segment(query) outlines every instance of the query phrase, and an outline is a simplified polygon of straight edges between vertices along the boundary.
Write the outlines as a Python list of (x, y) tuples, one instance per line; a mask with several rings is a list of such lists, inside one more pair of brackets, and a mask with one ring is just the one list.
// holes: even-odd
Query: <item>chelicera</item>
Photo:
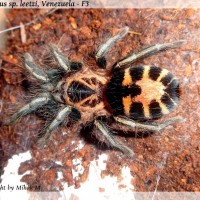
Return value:
[[(117, 41), (121, 40), (129, 31), (129, 27), (124, 27), (115, 35), (109, 39), (95, 51), (94, 57), (99, 68), (96, 70), (88, 69), (83, 69), (82, 64), (78, 62), (72, 62), (66, 57), (56, 45), (50, 44), (50, 52), (57, 64), (57, 68), (45, 71), (36, 65), (32, 57), (29, 53), (25, 53), (24, 58), (24, 66), (38, 83), (37, 92), (33, 87), (32, 92), (35, 96), (32, 100), (16, 112), (9, 118), (4, 121), (4, 125), (8, 125), (13, 123), (23, 116), (33, 112), (40, 114), (47, 123), (38, 142), (43, 143), (50, 138), (52, 134), (66, 119), (76, 117), (84, 124), (92, 122), (94, 128), (95, 136), (110, 147), (117, 149), (129, 156), (133, 156), (133, 150), (114, 137), (111, 129), (102, 118), (112, 118), (114, 123), (120, 124), (120, 126), (128, 127), (134, 130), (139, 129), (147, 131), (156, 132), (181, 119), (179, 116), (158, 124), (143, 121), (157, 119), (170, 112), (175, 108), (179, 100), (179, 84), (177, 79), (170, 71), (154, 66), (134, 66), (130, 65), (137, 60), (166, 49), (181, 47), (187, 41), (182, 40), (169, 43), (157, 44), (147, 48), (137, 53), (133, 53), (115, 63), (110, 70), (106, 67), (106, 62), (105, 55)], [(49, 117), (52, 112), (54, 117)]]

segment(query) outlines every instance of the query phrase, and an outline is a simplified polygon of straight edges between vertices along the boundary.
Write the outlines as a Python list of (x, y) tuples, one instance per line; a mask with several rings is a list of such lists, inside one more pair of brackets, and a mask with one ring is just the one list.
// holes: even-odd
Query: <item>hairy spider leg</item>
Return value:
[(157, 44), (147, 48), (135, 54), (136, 53), (133, 53), (122, 59), (115, 64), (114, 63), (113, 69), (122, 68), (122, 67), (127, 68), (129, 64), (130, 64), (140, 59), (156, 53), (161, 51), (169, 49), (178, 48), (184, 45), (188, 41), (184, 40), (180, 40), (178, 41), (177, 41), (169, 43)]
[(97, 130), (95, 133), (96, 133), (96, 137), (101, 141), (102, 140), (108, 147), (112, 147), (117, 149), (119, 150), (126, 155), (130, 157), (133, 157), (134, 154), (132, 150), (124, 144), (121, 142), (115, 139), (113, 135), (106, 125), (101, 121), (100, 120), (96, 120), (95, 119), (94, 124)]
[(38, 140), (38, 144), (40, 145), (45, 143), (48, 139), (49, 140), (52, 134), (51, 134), (54, 130), (58, 128), (58, 127), (65, 119), (65, 118), (69, 116), (69, 115), (72, 111), (72, 107), (71, 106), (67, 106), (65, 107), (60, 109), (60, 110), (55, 118), (50, 124), (44, 131), (44, 133), (40, 139)]
[(46, 72), (39, 68), (34, 62), (33, 58), (29, 53), (25, 53), (24, 56), (24, 60), (26, 69), (32, 74), (30, 75), (33, 75), (36, 79), (46, 83), (49, 82), (50, 82), (50, 80)]
[[(38, 67), (35, 63), (33, 58), (29, 53), (25, 53), (23, 57), (24, 57), (24, 65), (26, 69), (27, 69), (30, 74), (38, 80), (42, 82), (41, 88), (42, 88), (47, 91), (52, 91), (54, 87), (51, 82), (52, 80), (52, 76), (49, 76), (52, 74), (52, 70), (51, 70), (48, 72), (46, 72)], [(55, 75), (55, 72), (54, 73)]]
[(106, 60), (104, 56), (115, 44), (117, 42), (127, 35), (127, 34), (129, 30), (129, 26), (128, 28), (127, 26), (122, 29), (115, 35), (107, 40), (104, 44), (100, 45), (98, 49), (96, 50), (95, 55), (95, 59), (97, 64), (100, 68), (104, 68), (105, 70), (106, 66)]
[(175, 123), (176, 122), (183, 121), (183, 118), (179, 116), (172, 118), (163, 122), (159, 124), (154, 124), (140, 123), (133, 120), (129, 118), (122, 116), (116, 116), (118, 117), (114, 117), (115, 121), (125, 126), (127, 126), (131, 128), (139, 129), (153, 132), (158, 132), (165, 128), (166, 127)]
[(39, 108), (46, 104), (48, 104), (48, 103), (51, 99), (51, 95), (49, 93), (45, 93), (35, 98), (30, 102), (24, 106), (15, 113), (9, 118), (4, 121), (3, 123), (4, 125), (8, 125), (14, 122), (18, 119), (25, 115), (26, 115), (32, 112), (37, 110)]
[(56, 45), (52, 44), (49, 45), (49, 46), (52, 54), (56, 61), (57, 61), (58, 65), (58, 66), (63, 73), (68, 73), (80, 70), (82, 66), (82, 64), (78, 62), (73, 62), (69, 60), (68, 59), (61, 51)]

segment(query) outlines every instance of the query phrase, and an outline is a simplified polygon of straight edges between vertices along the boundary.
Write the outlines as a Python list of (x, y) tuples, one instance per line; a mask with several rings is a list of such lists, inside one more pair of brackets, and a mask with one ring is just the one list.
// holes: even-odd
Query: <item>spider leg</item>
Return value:
[(147, 48), (135, 54), (136, 53), (133, 53), (119, 61), (113, 66), (114, 69), (118, 68), (122, 68), (123, 66), (128, 65), (140, 59), (156, 53), (167, 49), (178, 48), (186, 44), (186, 40), (180, 40), (178, 41), (177, 41), (169, 43), (157, 44)]
[(50, 44), (50, 49), (52, 53), (58, 64), (58, 66), (61, 70), (63, 73), (67, 73), (80, 70), (82, 66), (82, 64), (78, 62), (72, 62), (69, 60), (68, 59), (60, 50), (56, 45), (52, 44)]
[(63, 121), (64, 121), (66, 117), (68, 117), (70, 113), (71, 113), (73, 108), (71, 106), (67, 106), (61, 109), (60, 110), (55, 118), (45, 130), (45, 132), (42, 136), (38, 141), (38, 145), (39, 143), (40, 145), (46, 143), (44, 142), (48, 140), (49, 138), (50, 140), (51, 134)]
[(48, 103), (51, 99), (51, 97), (49, 93), (46, 93), (42, 94), (42, 95), (35, 98), (30, 102), (24, 106), (15, 113), (9, 118), (4, 121), (3, 123), (4, 125), (8, 125), (14, 122), (18, 119), (25, 115), (26, 115), (32, 112), (37, 110), (39, 108)]
[(100, 120), (96, 120), (95, 119), (94, 124), (97, 130), (96, 133), (97, 135), (95, 136), (99, 139), (103, 140), (103, 142), (105, 142), (108, 146), (113, 147), (119, 150), (125, 154), (130, 157), (133, 157), (134, 154), (132, 150), (124, 144), (121, 142), (115, 139), (113, 135), (106, 125), (101, 121)]
[(29, 53), (25, 53), (24, 56), (25, 66), (28, 71), (37, 79), (43, 82), (47, 82), (46, 83), (50, 81), (50, 80), (46, 72), (39, 68), (34, 62), (33, 58)]
[(131, 128), (135, 128), (136, 130), (136, 128), (140, 129), (154, 132), (158, 132), (165, 128), (166, 127), (175, 123), (175, 122), (182, 121), (183, 119), (182, 117), (178, 116), (165, 121), (159, 124), (152, 124), (140, 123), (133, 120), (129, 118), (122, 116), (118, 116), (113, 118), (115, 119), (115, 120), (123, 125), (127, 126)]
[(96, 50), (95, 54), (95, 58), (96, 62), (100, 68), (104, 68), (105, 70), (106, 66), (106, 60), (104, 56), (112, 46), (114, 46), (115, 43), (120, 40), (126, 35), (127, 35), (128, 31), (129, 31), (129, 27), (126, 26), (115, 35), (109, 39), (103, 44), (99, 46), (100, 47)]

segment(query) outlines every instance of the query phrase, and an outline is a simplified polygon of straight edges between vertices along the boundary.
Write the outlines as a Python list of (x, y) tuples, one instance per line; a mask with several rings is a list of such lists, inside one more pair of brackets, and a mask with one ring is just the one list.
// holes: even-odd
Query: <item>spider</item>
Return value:
[[(98, 47), (93, 56), (98, 66), (96, 70), (92, 69), (83, 70), (82, 63), (71, 61), (66, 57), (56, 45), (52, 44), (49, 45), (51, 54), (56, 62), (57, 68), (51, 69), (45, 71), (36, 65), (32, 56), (28, 53), (24, 54), (24, 66), (39, 84), (39, 88), (36, 93), (32, 88), (32, 92), (36, 97), (4, 121), (4, 125), (9, 125), (15, 122), (20, 118), (32, 112), (36, 112), (45, 119), (48, 123), (43, 130), (42, 136), (38, 141), (39, 144), (44, 142), (52, 136), (52, 134), (65, 120), (75, 116), (84, 124), (92, 122), (96, 138), (103, 142), (108, 146), (120, 151), (126, 155), (131, 157), (134, 155), (133, 150), (114, 137), (112, 130), (108, 124), (101, 118), (112, 119), (112, 123), (116, 123), (123, 127), (128, 127), (133, 131), (138, 129), (153, 132), (158, 132), (177, 121), (181, 121), (181, 117), (175, 117), (158, 124), (147, 122), (150, 120), (155, 120), (172, 111), (176, 106), (179, 100), (180, 93), (178, 80), (172, 73), (165, 69), (155, 66), (146, 65), (142, 66), (129, 66), (135, 61), (163, 50), (180, 47), (186, 43), (185, 39), (169, 43), (157, 44), (140, 51), (139, 53), (132, 53), (117, 62), (108, 70), (105, 55), (116, 43), (127, 35), (129, 31), (129, 27), (124, 27), (115, 35), (110, 38), (103, 44)], [(46, 113), (53, 114), (54, 118), (50, 120), (46, 118)]]

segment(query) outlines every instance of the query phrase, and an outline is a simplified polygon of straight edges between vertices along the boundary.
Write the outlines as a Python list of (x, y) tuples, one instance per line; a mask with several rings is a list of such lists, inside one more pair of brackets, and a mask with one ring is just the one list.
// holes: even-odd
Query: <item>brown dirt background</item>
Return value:
[[(6, 49), (0, 53), (1, 66), (0, 71), (0, 89), (1, 107), (0, 120), (8, 116), (11, 111), (24, 103), (24, 99), (28, 94), (21, 86), (21, 82), (24, 78), (20, 68), (23, 52), (30, 52), (38, 63), (42, 63), (47, 45), (51, 42), (58, 44), (65, 52), (70, 52), (70, 58), (80, 61), (84, 59), (87, 64), (87, 55), (93, 52), (95, 48), (107, 38), (115, 33), (124, 26), (130, 26), (130, 32), (128, 36), (113, 48), (112, 52), (107, 57), (109, 64), (114, 63), (119, 57), (123, 57), (132, 51), (136, 52), (153, 44), (184, 39), (188, 41), (187, 45), (179, 49), (165, 51), (142, 60), (137, 63), (152, 64), (163, 67), (173, 72), (179, 78), (182, 89), (181, 102), (175, 111), (166, 116), (162, 120), (179, 115), (184, 118), (184, 122), (178, 123), (173, 127), (168, 127), (163, 132), (144, 137), (116, 136), (134, 150), (135, 155), (132, 159), (124, 157), (120, 152), (98, 148), (94, 143), (87, 143), (81, 151), (75, 149), (80, 139), (85, 137), (79, 133), (77, 127), (68, 128), (63, 127), (56, 132), (50, 146), (41, 151), (34, 145), (36, 140), (35, 136), (42, 126), (42, 122), (34, 114), (26, 116), (16, 125), (9, 127), (0, 127), (0, 164), (2, 173), (8, 159), (14, 154), (30, 150), (33, 158), (21, 164), (18, 174), (22, 174), (28, 170), (32, 170), (31, 175), (26, 175), (21, 179), (32, 186), (40, 185), (43, 190), (53, 190), (58, 187), (62, 191), (62, 184), (57, 179), (57, 172), (62, 170), (64, 177), (62, 181), (67, 182), (69, 186), (75, 184), (78, 188), (87, 178), (90, 161), (98, 158), (99, 154), (106, 152), (109, 156), (106, 170), (102, 172), (102, 177), (108, 175), (119, 176), (120, 169), (124, 166), (129, 166), (133, 177), (132, 183), (136, 191), (154, 191), (157, 185), (157, 191), (200, 191), (200, 103), (199, 99), (200, 93), (200, 42), (199, 38), (200, 30), (200, 9), (112, 9), (79, 9), (57, 10), (49, 15), (45, 16), (47, 10), (18, 9), (7, 12), (7, 27), (17, 26), (21, 23), (25, 24), (33, 20), (32, 24), (25, 26), (25, 33), (22, 28), (8, 32)], [(85, 171), (78, 180), (73, 180), (72, 173), (72, 159), (81, 157)], [(55, 160), (60, 161), (62, 165), (55, 164)], [(60, 131), (66, 131), (67, 135), (62, 135)]]

